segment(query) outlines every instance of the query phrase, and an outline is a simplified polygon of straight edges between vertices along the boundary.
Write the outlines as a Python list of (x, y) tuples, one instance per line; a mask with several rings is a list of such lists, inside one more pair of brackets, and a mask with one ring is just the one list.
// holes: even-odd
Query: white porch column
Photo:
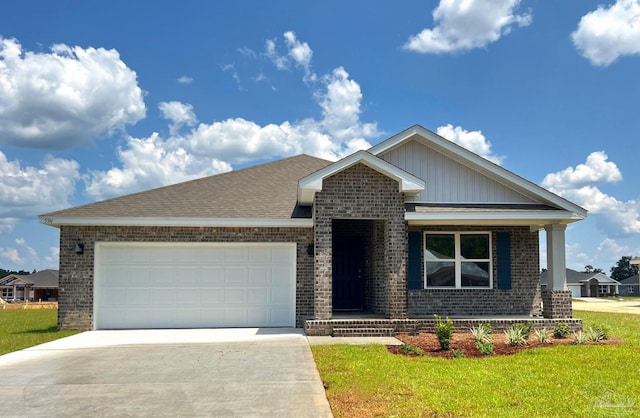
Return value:
[(566, 279), (566, 265), (565, 242), (565, 235), (566, 225), (559, 224), (545, 225), (547, 249), (547, 267), (548, 275), (547, 290), (567, 290)]

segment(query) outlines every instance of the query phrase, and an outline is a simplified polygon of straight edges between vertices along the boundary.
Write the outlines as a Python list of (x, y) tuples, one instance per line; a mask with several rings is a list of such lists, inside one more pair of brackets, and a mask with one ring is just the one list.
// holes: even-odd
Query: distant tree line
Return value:
[[(611, 267), (609, 277), (615, 280), (619, 281), (625, 279), (638, 273), (638, 266), (630, 264), (630, 260), (634, 257), (630, 256), (623, 256), (617, 262), (615, 266)], [(595, 268), (591, 265), (586, 265), (582, 272), (587, 273), (605, 273), (603, 269)]]

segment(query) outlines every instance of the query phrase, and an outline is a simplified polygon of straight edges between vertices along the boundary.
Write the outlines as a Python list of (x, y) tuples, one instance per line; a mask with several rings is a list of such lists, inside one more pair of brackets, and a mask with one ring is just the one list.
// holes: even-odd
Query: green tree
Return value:
[(631, 265), (630, 260), (634, 257), (630, 256), (624, 256), (617, 262), (616, 266), (612, 267), (610, 277), (616, 280), (620, 280), (625, 279), (638, 273), (638, 265)]
[(591, 265), (586, 265), (583, 271), (585, 273), (594, 273), (592, 274), (600, 273), (604, 273), (604, 270), (603, 270), (599, 268), (595, 268)]

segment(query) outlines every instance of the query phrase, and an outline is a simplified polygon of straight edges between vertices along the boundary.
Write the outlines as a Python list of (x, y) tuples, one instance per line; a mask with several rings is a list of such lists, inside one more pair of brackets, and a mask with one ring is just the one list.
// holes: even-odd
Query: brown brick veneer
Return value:
[(324, 320), (332, 318), (332, 219), (368, 219), (377, 220), (374, 227), (374, 242), (376, 257), (371, 287), (373, 293), (369, 295), (372, 305), (370, 310), (389, 318), (406, 318), (406, 271), (407, 237), (404, 216), (404, 196), (399, 191), (398, 182), (362, 164), (357, 164), (323, 180), (323, 190), (316, 194), (314, 205), (315, 235), (315, 319)]
[[(95, 243), (99, 241), (112, 242), (247, 242), (293, 242), (297, 244), (296, 291), (296, 326), (302, 327), (305, 319), (313, 318), (314, 289), (313, 284), (313, 257), (307, 254), (307, 245), (313, 242), (313, 230), (309, 228), (225, 228), (191, 227), (87, 226), (61, 226), (60, 231), (60, 258), (58, 327), (62, 329), (75, 329), (88, 330), (93, 328), (94, 253)], [(84, 254), (79, 255), (74, 252), (75, 243), (79, 241), (85, 243)]]

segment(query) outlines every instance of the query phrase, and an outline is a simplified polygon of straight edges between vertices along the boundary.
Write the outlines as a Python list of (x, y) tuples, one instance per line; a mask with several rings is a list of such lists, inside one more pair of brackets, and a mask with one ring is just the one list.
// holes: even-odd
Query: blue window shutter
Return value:
[(497, 288), (505, 290), (511, 289), (511, 249), (510, 240), (511, 234), (508, 232), (496, 232), (497, 270)]
[(408, 289), (422, 289), (422, 270), (421, 266), (422, 242), (422, 232), (418, 231), (410, 231), (408, 234), (408, 258), (407, 281)]

